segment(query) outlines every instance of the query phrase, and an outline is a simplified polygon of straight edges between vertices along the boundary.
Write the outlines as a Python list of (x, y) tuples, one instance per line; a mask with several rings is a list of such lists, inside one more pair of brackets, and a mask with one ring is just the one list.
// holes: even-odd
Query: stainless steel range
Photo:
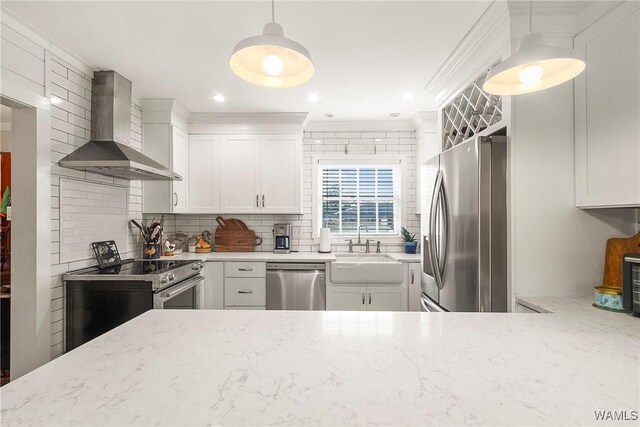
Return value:
[(200, 307), (203, 262), (180, 260), (174, 261), (145, 260), (141, 261), (130, 259), (124, 261), (119, 265), (105, 268), (91, 267), (69, 272), (63, 275), (66, 292), (66, 350), (68, 351), (151, 309), (196, 309)]

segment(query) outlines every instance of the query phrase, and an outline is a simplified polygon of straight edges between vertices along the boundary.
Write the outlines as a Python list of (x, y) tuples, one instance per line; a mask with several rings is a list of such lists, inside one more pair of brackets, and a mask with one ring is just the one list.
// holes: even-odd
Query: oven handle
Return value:
[(164, 301), (168, 300), (188, 290), (196, 285), (200, 282), (204, 280), (203, 276), (198, 275), (181, 283), (168, 289), (160, 291), (159, 294), (161, 300)]

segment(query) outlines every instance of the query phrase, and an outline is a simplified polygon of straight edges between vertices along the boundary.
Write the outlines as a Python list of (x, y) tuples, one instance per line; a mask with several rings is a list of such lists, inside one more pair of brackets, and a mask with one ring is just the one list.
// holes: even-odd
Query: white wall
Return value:
[[(591, 294), (593, 287), (601, 284), (606, 240), (611, 237), (629, 236), (635, 233), (636, 215), (634, 209), (581, 210), (575, 207), (574, 138), (574, 91), (572, 81), (541, 92), (512, 97), (512, 192), (512, 280), (515, 296), (566, 296)], [(547, 38), (547, 44), (572, 47), (572, 38)]]
[[(386, 158), (406, 158), (406, 176), (403, 182), (402, 194), (406, 201), (402, 223), (411, 233), (419, 233), (420, 222), (415, 210), (416, 206), (415, 187), (416, 180), (415, 133), (404, 128), (396, 130), (376, 130), (375, 124), (366, 130), (364, 124), (360, 130), (337, 130), (323, 131), (314, 126), (314, 131), (304, 133), (303, 163), (303, 215), (224, 215), (241, 219), (263, 239), (263, 244), (255, 250), (273, 251), (272, 227), (274, 223), (288, 222), (293, 223), (294, 227), (300, 227), (301, 233), (293, 238), (294, 250), (305, 251), (317, 251), (319, 243), (313, 240), (313, 204), (312, 199), (313, 159), (316, 155), (333, 153), (338, 155), (343, 152), (345, 144), (360, 145), (376, 145), (378, 154), (386, 154)], [(215, 215), (165, 215), (165, 234), (169, 235), (181, 231), (189, 235), (200, 233), (204, 228), (214, 232), (216, 227)], [(381, 249), (386, 252), (396, 252), (404, 250), (399, 237), (394, 239), (382, 239)], [(342, 237), (334, 239), (333, 251), (347, 251), (347, 244)], [(144, 214), (147, 221), (153, 214)]]

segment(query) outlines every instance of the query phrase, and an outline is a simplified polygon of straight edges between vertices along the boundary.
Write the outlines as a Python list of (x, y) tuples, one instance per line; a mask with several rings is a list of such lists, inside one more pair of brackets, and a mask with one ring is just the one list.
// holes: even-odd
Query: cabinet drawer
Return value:
[(225, 277), (237, 278), (250, 277), (257, 277), (266, 278), (266, 262), (225, 262)]
[(224, 295), (225, 306), (266, 306), (266, 280), (263, 278), (227, 278), (225, 281), (225, 297)]

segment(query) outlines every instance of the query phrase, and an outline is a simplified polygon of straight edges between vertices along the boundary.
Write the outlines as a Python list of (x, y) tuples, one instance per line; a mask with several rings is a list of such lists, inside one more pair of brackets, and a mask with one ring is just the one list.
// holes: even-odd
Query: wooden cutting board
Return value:
[(242, 221), (234, 218), (224, 219), (222, 217), (218, 216), (216, 220), (220, 227), (224, 230), (249, 230), (248, 226)]
[(611, 238), (607, 240), (603, 281), (602, 285), (605, 287), (618, 290), (622, 290), (622, 256), (626, 253), (640, 253), (640, 232), (634, 236), (627, 238)]
[(215, 251), (224, 252), (254, 252), (255, 246), (262, 243), (261, 238), (257, 237), (253, 230), (248, 230), (246, 224), (239, 220), (231, 219), (225, 220), (218, 216), (217, 221), (219, 225), (216, 229), (214, 237), (215, 247)]

